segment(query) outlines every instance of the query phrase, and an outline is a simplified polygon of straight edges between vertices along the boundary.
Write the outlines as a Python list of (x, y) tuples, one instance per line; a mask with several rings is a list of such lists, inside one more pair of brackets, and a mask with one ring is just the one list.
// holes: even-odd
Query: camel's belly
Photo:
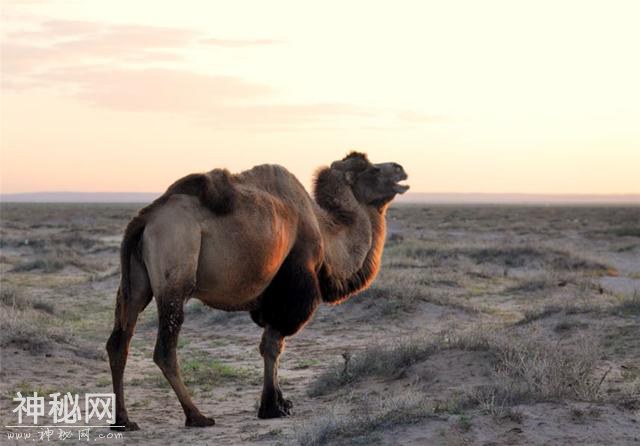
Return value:
[(264, 291), (273, 279), (287, 256), (293, 243), (292, 231), (284, 225), (275, 222), (266, 231), (264, 227), (259, 228), (238, 227), (231, 231), (211, 233), (203, 237), (197, 275), (197, 289), (194, 296), (213, 308), (232, 310), (241, 310), (249, 308)]
[(271, 281), (262, 281), (240, 286), (232, 286), (235, 284), (222, 284), (218, 283), (214, 284), (212, 288), (206, 288), (207, 283), (198, 284), (198, 288), (193, 296), (207, 305), (218, 309), (231, 311), (248, 310), (254, 306), (258, 298), (267, 287)]

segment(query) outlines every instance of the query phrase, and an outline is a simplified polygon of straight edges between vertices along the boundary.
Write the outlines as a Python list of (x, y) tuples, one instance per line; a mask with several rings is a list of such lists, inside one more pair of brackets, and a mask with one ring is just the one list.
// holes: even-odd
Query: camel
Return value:
[(234, 175), (222, 169), (187, 176), (177, 181), (162, 195), (129, 222), (121, 246), (121, 280), (116, 299), (114, 327), (106, 346), (109, 357), (116, 403), (115, 430), (138, 430), (138, 425), (129, 419), (124, 400), (123, 376), (130, 343), (138, 316), (155, 296), (159, 323), (153, 358), (174, 390), (185, 413), (185, 426), (202, 427), (214, 425), (214, 419), (204, 416), (193, 402), (181, 377), (176, 349), (184, 314), (183, 306), (188, 298), (195, 298), (213, 308), (229, 311), (249, 311), (253, 321), (264, 329), (259, 349), (264, 361), (264, 379), (258, 418), (286, 417), (291, 414), (292, 402), (284, 398), (278, 382), (278, 363), (287, 337), (296, 333), (309, 321), (320, 303), (337, 304), (367, 287), (375, 277), (379, 269), (386, 232), (385, 215), (387, 207), (396, 195), (404, 193), (410, 187), (399, 183), (408, 178), (403, 167), (396, 163), (372, 164), (364, 153), (354, 152), (317, 171), (314, 186), (314, 200), (292, 173), (278, 165), (261, 165)]

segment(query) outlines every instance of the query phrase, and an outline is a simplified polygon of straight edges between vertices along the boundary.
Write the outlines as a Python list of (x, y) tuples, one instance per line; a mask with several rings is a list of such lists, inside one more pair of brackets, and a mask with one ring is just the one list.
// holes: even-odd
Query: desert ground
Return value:
[[(153, 301), (140, 318), (125, 373), (125, 390), (130, 417), (142, 430), (95, 442), (104, 444), (319, 445), (329, 444), (404, 445), (640, 445), (640, 206), (495, 206), (395, 205), (388, 211), (388, 234), (381, 272), (371, 288), (337, 307), (323, 306), (302, 332), (288, 340), (280, 370), (283, 392), (294, 402), (294, 414), (288, 418), (260, 421), (256, 416), (262, 381), (262, 360), (257, 350), (261, 332), (246, 313), (227, 313), (207, 308), (195, 300), (189, 301), (178, 350), (185, 381), (203, 413), (216, 419), (216, 425), (207, 429), (185, 428), (181, 405), (152, 360), (157, 320)], [(118, 248), (125, 224), (140, 206), (119, 204), (4, 204), (1, 209), (0, 385), (2, 426), (15, 424), (14, 394), (111, 392), (111, 379), (104, 346), (112, 326), (115, 295), (119, 280)], [(18, 429), (2, 427), (1, 444), (25, 444), (24, 440), (9, 440), (8, 435)]]

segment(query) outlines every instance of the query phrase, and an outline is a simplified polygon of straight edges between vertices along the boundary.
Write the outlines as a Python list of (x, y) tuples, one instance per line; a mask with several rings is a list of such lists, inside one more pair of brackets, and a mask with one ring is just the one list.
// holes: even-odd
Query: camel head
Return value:
[(408, 185), (398, 184), (402, 181), (406, 180), (408, 176), (401, 165), (391, 162), (372, 164), (364, 153), (352, 152), (343, 159), (332, 163), (330, 169), (342, 173), (345, 180), (350, 186), (355, 197), (358, 201), (367, 205), (383, 205), (388, 203), (398, 194), (402, 194), (409, 189)]

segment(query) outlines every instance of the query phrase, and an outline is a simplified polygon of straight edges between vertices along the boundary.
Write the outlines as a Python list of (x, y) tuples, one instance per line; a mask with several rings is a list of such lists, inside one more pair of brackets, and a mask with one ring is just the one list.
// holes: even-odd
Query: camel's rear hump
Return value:
[(232, 182), (232, 175), (225, 169), (215, 169), (209, 172), (188, 175), (178, 180), (169, 187), (163, 196), (169, 196), (177, 194), (181, 194), (190, 195), (198, 197), (202, 205), (217, 214), (226, 214), (232, 212), (236, 199), (236, 189)]

